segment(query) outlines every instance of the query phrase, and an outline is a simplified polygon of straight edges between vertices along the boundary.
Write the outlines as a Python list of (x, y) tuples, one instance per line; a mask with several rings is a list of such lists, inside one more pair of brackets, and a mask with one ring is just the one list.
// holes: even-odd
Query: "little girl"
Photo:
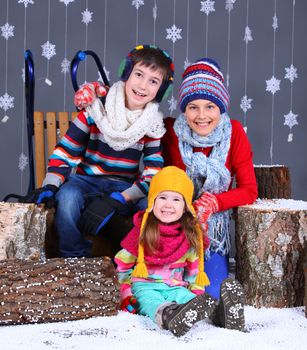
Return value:
[(121, 243), (123, 249), (116, 254), (115, 258), (119, 281), (121, 285), (122, 310), (149, 316), (160, 328), (169, 330), (176, 336), (182, 336), (197, 322), (204, 319), (211, 318), (216, 325), (228, 328), (242, 330), (244, 325), (243, 289), (237, 281), (228, 279), (223, 282), (221, 288), (221, 299), (220, 303), (204, 292), (204, 287), (210, 284), (204, 269), (204, 251), (209, 245), (208, 238), (204, 237), (197, 221), (196, 216), (192, 203), (194, 188), (193, 183), (183, 170), (173, 166), (162, 168), (152, 179), (148, 196), (148, 206), (146, 210), (137, 213), (134, 217), (134, 227)]

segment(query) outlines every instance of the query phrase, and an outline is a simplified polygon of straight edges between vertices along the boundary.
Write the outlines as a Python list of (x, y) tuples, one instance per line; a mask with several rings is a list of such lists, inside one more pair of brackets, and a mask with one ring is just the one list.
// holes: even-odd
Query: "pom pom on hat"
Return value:
[(221, 113), (227, 112), (229, 105), (229, 94), (227, 89), (224, 84), (224, 78), (219, 66), (214, 60), (208, 58), (204, 58), (199, 60), (187, 67), (182, 76), (183, 79), (180, 87), (179, 98), (179, 103), (181, 111), (184, 112), (188, 103), (194, 100), (201, 99), (209, 100), (216, 104), (220, 109)]

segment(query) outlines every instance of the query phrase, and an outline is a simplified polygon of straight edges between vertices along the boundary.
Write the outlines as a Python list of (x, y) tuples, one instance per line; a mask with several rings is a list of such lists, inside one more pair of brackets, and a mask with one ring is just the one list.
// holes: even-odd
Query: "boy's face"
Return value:
[(135, 64), (131, 73), (128, 79), (125, 84), (125, 98), (126, 106), (129, 110), (133, 110), (144, 109), (147, 103), (153, 101), (156, 96), (159, 89), (163, 81), (163, 73), (161, 69), (152, 70), (150, 66), (147, 67), (140, 62)]
[(156, 218), (163, 223), (171, 223), (179, 220), (182, 216), (185, 210), (185, 201), (182, 195), (176, 192), (172, 191), (164, 191), (159, 193), (159, 194), (156, 198), (154, 203), (153, 212)]

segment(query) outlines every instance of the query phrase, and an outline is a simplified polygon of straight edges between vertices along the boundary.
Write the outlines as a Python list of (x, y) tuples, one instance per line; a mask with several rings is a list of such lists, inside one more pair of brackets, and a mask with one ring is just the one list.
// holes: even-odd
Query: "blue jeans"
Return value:
[[(78, 225), (85, 204), (85, 200), (100, 193), (109, 194), (113, 192), (121, 192), (132, 186), (130, 182), (109, 178), (106, 176), (94, 176), (80, 175), (76, 174), (71, 176), (67, 182), (62, 185), (56, 195), (56, 204), (55, 225), (59, 241), (59, 251), (61, 257), (91, 257), (92, 242), (85, 239), (84, 235), (78, 230)], [(137, 203), (126, 205), (120, 214), (125, 215), (131, 215), (135, 212), (146, 208), (147, 203), (146, 198), (141, 200)]]

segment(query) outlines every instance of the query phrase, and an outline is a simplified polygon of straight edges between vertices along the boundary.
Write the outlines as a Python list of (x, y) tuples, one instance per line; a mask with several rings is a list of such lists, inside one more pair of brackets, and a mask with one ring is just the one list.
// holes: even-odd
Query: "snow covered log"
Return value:
[(304, 253), (304, 245), (307, 239), (307, 202), (288, 199), (257, 200), (255, 204), (239, 207), (237, 211), (236, 228), (236, 276), (243, 285), (245, 290), (247, 303), (256, 307), (290, 307), (303, 305), (304, 291), (304, 273), (303, 269)]
[(107, 316), (116, 315), (119, 307), (120, 299), (119, 285), (113, 263), (107, 256), (100, 258), (94, 258), (48, 259), (43, 262), (26, 261), (17, 259), (12, 259), (0, 262), (0, 325), (78, 320), (95, 316)]
[(291, 181), (289, 168), (285, 166), (279, 165), (268, 166), (264, 165), (254, 165), (254, 168), (257, 181), (258, 189), (258, 198), (265, 199), (279, 199), (277, 198), (290, 199), (291, 197)]
[(47, 214), (43, 206), (38, 206), (34, 204), (0, 202), (0, 260), (13, 258), (24, 259), (40, 259), (44, 247), (46, 227), (46, 216)]

